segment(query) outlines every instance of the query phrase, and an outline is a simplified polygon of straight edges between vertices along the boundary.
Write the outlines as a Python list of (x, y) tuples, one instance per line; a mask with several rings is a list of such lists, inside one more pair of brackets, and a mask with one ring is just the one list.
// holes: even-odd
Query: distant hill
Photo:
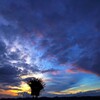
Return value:
[(93, 96), (95, 97), (91, 96), (93, 97), (55, 97), (51, 98), (47, 97), (42, 97), (37, 99), (29, 98), (10, 98), (6, 99), (8, 98), (4, 99), (0, 99), (1, 100), (100, 100), (100, 96)]

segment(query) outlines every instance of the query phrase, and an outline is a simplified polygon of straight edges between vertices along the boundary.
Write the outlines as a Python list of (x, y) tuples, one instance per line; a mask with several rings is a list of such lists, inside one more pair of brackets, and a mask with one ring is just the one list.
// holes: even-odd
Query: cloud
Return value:
[[(94, 1), (86, 0), (82, 1), (78, 0), (77, 1), (71, 0), (42, 0), (44, 1), (38, 0), (40, 1), (32, 0), (16, 0), (18, 1), (8, 0), (10, 1), (4, 0), (0, 2), (0, 57), (0, 70), (3, 75), (3, 73), (5, 74), (4, 79), (2, 76), (2, 83), (7, 81), (10, 85), (11, 82), (16, 81), (20, 82), (20, 78), (19, 80), (18, 77), (24, 75), (31, 74), (31, 75), (36, 72), (44, 74), (48, 74), (49, 77), (54, 78), (51, 80), (56, 80), (58, 81), (53, 83), (56, 84), (60, 82), (59, 80), (66, 80), (66, 76), (70, 73), (70, 75), (72, 74), (70, 78), (74, 77), (77, 81), (75, 82), (78, 83), (81, 79), (82, 78), (77, 78), (78, 73), (82, 72), (81, 75), (84, 72), (88, 74), (94, 74), (100, 76), (100, 64), (99, 60), (100, 54), (100, 48), (99, 44), (100, 44), (99, 40), (100, 38), (99, 30), (100, 6), (99, 8), (100, 1), (98, 0)], [(69, 88), (71, 83), (69, 81), (68, 87), (64, 84), (62, 83), (58, 90), (62, 89), (64, 85), (65, 87)], [(13, 75), (10, 76), (10, 74), (7, 76), (5, 73), (9, 74), (10, 71)], [(65, 72), (67, 73), (62, 73), (62, 69), (67, 71)], [(54, 86), (54, 90), (58, 89)], [(15, 73), (14, 73), (10, 70), (14, 70)], [(68, 64), (70, 64), (73, 66), (68, 66)], [(63, 74), (63, 79), (61, 76)], [(9, 75), (11, 79), (8, 78)]]
[(61, 92), (50, 92), (51, 94), (54, 93), (55, 95), (58, 94), (60, 96), (62, 96), (62, 94), (66, 96), (99, 96), (100, 92), (100, 90), (96, 89), (98, 90), (93, 90), (84, 92), (76, 91), (79, 92), (75, 94), (71, 93), (73, 94), (68, 94)]
[[(1, 80), (0, 81), (6, 83), (4, 82), (8, 83), (7, 82), (11, 84), (11, 83), (16, 82), (18, 81), (16, 80), (20, 72), (19, 70), (18, 72), (18, 69), (8, 65), (4, 65), (4, 66), (0, 68), (0, 72)], [(12, 70), (13, 70), (13, 71), (12, 72)]]
[(68, 73), (74, 74), (77, 73), (77, 72), (71, 69), (66, 70), (67, 74)]
[(59, 73), (59, 70), (53, 69), (50, 69), (41, 71), (43, 73), (52, 73), (53, 74), (54, 73), (55, 74)]
[[(28, 53), (30, 52), (26, 50), (28, 49), (25, 49), (20, 42), (20, 44), (19, 45), (18, 40), (16, 43), (16, 39), (12, 44), (11, 46), (10, 44), (7, 40), (6, 42), (6, 38), (4, 38), (0, 40), (0, 60), (1, 58), (0, 63), (0, 83), (3, 90), (7, 90), (10, 93), (8, 90), (10, 90), (9, 86), (14, 86), (19, 87), (21, 83), (21, 81), (22, 81), (24, 80), (20, 77), (23, 75), (26, 75), (30, 73), (37, 72), (39, 71), (36, 65), (35, 64), (31, 64), (31, 60), (30, 62), (31, 59), (29, 59), (30, 57)], [(16, 91), (16, 89), (13, 90)]]

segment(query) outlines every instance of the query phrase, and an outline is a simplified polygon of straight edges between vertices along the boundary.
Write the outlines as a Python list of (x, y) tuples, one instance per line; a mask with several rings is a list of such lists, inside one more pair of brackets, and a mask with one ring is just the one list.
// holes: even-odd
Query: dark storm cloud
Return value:
[(6, 46), (0, 39), (0, 54), (4, 54), (5, 51), (6, 53)]
[(20, 80), (18, 76), (20, 73), (20, 71), (16, 68), (9, 65), (2, 65), (4, 66), (0, 68), (0, 83), (4, 84), (3, 85), (3, 87), (4, 89), (6, 85), (17, 86), (19, 85)]
[[(22, 58), (22, 59), (20, 58), (21, 52), (18, 48), (18, 50), (15, 51), (17, 52), (11, 52), (10, 53), (9, 48), (10, 50), (9, 45), (6, 44), (3, 39), (0, 39), (0, 86), (2, 83), (1, 89), (5, 90), (9, 90), (9, 87), (7, 86), (19, 86), (19, 85), (22, 80), (20, 77), (22, 75), (27, 75), (27, 72), (28, 74), (30, 70), (34, 72), (36, 72), (39, 70), (35, 67), (36, 68), (32, 68), (36, 65), (32, 65), (34, 66), (32, 67), (23, 60), (26, 60)], [(23, 68), (23, 70), (20, 69), (21, 65)], [(13, 62), (14, 61), (16, 62)]]
[(6, 55), (7, 52), (6, 45), (1, 39), (0, 41), (0, 67), (1, 67), (3, 63), (4, 65), (4, 61), (7, 65), (8, 62), (7, 59), (8, 59)]
[[(77, 59), (77, 56), (76, 59), (79, 60), (75, 63), (77, 64), (84, 69), (92, 71), (95, 73), (99, 74), (100, 72), (100, 70), (98, 66), (100, 65), (98, 61), (99, 60), (95, 61), (94, 60), (98, 58), (99, 59), (98, 53), (100, 50), (99, 45), (99, 41), (97, 41), (100, 38), (100, 37), (99, 33), (96, 33), (95, 30), (96, 25), (98, 29), (99, 25), (94, 22), (98, 22), (100, 14), (99, 13), (100, 8), (99, 6), (100, 2), (99, 0), (93, 1), (95, 0), (86, 0), (82, 1), (78, 0), (77, 1), (69, 0), (58, 0), (56, 3), (56, 0), (44, 0), (44, 2), (40, 1), (42, 0), (37, 1), (29, 0), (20, 1), (18, 0), (15, 2), (12, 0), (10, 0), (7, 4), (4, 3), (8, 1), (4, 0), (6, 1), (1, 1), (1, 5), (5, 4), (6, 7), (1, 7), (0, 12), (7, 20), (11, 22), (11, 21), (18, 25), (18, 30), (19, 28), (20, 32), (32, 32), (34, 29), (40, 31), (47, 40), (41, 40), (41, 42), (39, 46), (43, 48), (44, 49), (48, 47), (48, 48), (43, 56), (43, 58), (46, 57), (48, 57), (48, 55), (55, 55), (55, 56), (58, 60), (59, 63), (65, 63), (69, 61), (70, 59), (68, 58), (71, 58), (71, 61), (76, 60), (68, 56), (72, 56), (73, 58), (73, 55), (70, 55), (70, 49), (74, 47), (77, 43), (78, 44), (80, 49), (78, 50), (84, 50), (85, 48), (85, 53), (83, 57), (82, 55), (84, 54), (77, 54), (79, 55)], [(75, 52), (74, 48), (71, 53)], [(98, 36), (98, 39), (95, 37), (93, 36)], [(89, 56), (93, 57), (94, 58), (89, 58)], [(91, 63), (93, 60), (94, 63), (93, 64)], [(96, 42), (96, 46), (93, 45), (95, 45), (95, 41)], [(90, 52), (87, 51), (91, 50), (90, 51)], [(85, 54), (88, 53), (88, 55)], [(81, 58), (80, 58), (79, 56), (81, 56)], [(49, 48), (48, 46), (49, 44)]]
[(19, 82), (18, 76), (20, 73), (20, 71), (18, 69), (11, 65), (11, 62), (10, 64), (9, 59), (7, 51), (7, 47), (5, 43), (3, 42), (5, 41), (0, 40), (0, 83), (7, 84), (5, 85), (9, 84), (8, 85), (14, 84), (15, 86), (17, 82)]
[[(87, 56), (85, 56), (80, 59), (79, 60), (77, 63), (80, 69), (81, 68), (82, 68), (88, 71), (90, 71), (94, 73), (95, 73), (100, 76), (100, 67), (99, 69), (100, 63), (99, 61), (100, 57), (100, 53), (99, 52), (95, 52), (97, 53), (92, 57), (94, 58), (91, 58)], [(84, 62), (84, 63), (83, 64), (83, 62)], [(87, 66), (88, 66), (88, 67), (87, 68)]]
[[(26, 82), (28, 80), (26, 79), (22, 79), (21, 76), (26, 75), (31, 73), (29, 72), (40, 72), (40, 71), (37, 66), (38, 65), (32, 64), (32, 65), (27, 63), (27, 56), (30, 57), (28, 54), (29, 54), (28, 49), (30, 48), (25, 48), (23, 45), (22, 41), (20, 41), (16, 40), (16, 37), (15, 40), (14, 42), (14, 37), (13, 39), (12, 34), (8, 33), (10, 34), (8, 35), (9, 37), (5, 36), (7, 37), (2, 36), (2, 35), (1, 33), (0, 42), (0, 89), (5, 90), (10, 90), (8, 89), (12, 90), (14, 88), (12, 88), (13, 86), (18, 87), (21, 83), (22, 81)], [(11, 86), (11, 88), (8, 87)], [(14, 35), (16, 36), (16, 34)], [(13, 41), (11, 41), (12, 39)]]
[(98, 60), (100, 55), (99, 53), (100, 51), (99, 42), (100, 44), (99, 40), (100, 38), (100, 34), (95, 32), (92, 28), (90, 32), (89, 30), (86, 34), (84, 33), (80, 33), (80, 36), (78, 33), (78, 36), (74, 36), (74, 40), (76, 40), (73, 42), (76, 42), (82, 50), (82, 51), (79, 58), (76, 60), (76, 66), (77, 64), (79, 68), (82, 68), (88, 71), (90, 71), (97, 74), (98, 75), (100, 75), (100, 68), (97, 66), (100, 66), (100, 64)]
[(0, 28), (0, 32), (1, 36), (5, 36), (5, 38), (9, 39), (10, 42), (11, 40), (11, 44), (14, 39), (15, 41), (15, 36), (16, 38), (19, 34), (19, 33), (18, 29), (14, 28), (14, 26), (10, 25), (5, 26), (7, 25), (1, 25)]

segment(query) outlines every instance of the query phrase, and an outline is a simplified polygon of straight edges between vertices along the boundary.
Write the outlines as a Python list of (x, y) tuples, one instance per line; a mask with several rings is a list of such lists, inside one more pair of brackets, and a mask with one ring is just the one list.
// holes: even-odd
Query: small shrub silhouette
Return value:
[(35, 78), (36, 77), (32, 78), (29, 82), (26, 83), (30, 86), (31, 90), (31, 94), (33, 97), (34, 99), (34, 97), (37, 98), (38, 98), (38, 97), (40, 94), (41, 90), (43, 90), (45, 85), (43, 81), (41, 80), (43, 79)]

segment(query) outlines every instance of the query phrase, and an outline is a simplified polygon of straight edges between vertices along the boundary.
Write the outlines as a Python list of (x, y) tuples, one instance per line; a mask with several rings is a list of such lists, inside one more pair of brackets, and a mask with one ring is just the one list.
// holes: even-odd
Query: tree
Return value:
[(40, 94), (41, 90), (43, 90), (45, 85), (43, 81), (41, 80), (43, 79), (35, 78), (36, 77), (32, 78), (29, 82), (26, 83), (30, 86), (31, 90), (31, 95), (34, 97), (32, 98), (36, 97), (37, 98)]

